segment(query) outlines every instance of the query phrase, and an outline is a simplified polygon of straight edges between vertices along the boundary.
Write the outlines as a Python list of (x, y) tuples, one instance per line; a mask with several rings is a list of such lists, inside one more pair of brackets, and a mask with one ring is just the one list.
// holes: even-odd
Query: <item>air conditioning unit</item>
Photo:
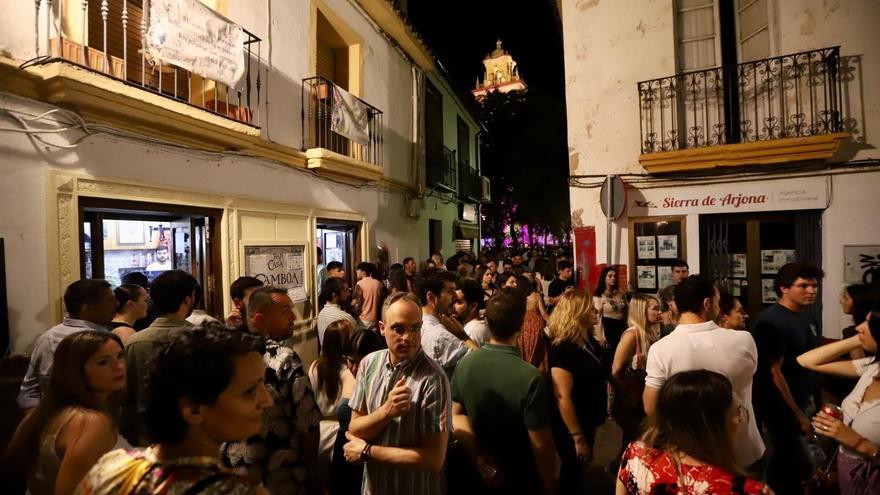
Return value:
[(489, 178), (481, 175), (480, 180), (481, 185), (480, 192), (480, 202), (491, 202), (491, 184)]

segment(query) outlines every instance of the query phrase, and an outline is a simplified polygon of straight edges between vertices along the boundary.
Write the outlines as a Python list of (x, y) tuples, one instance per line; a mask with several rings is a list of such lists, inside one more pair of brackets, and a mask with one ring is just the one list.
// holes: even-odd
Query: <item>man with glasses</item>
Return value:
[[(748, 332), (721, 329), (714, 323), (719, 311), (719, 292), (710, 279), (694, 274), (682, 280), (674, 289), (674, 301), (680, 313), (678, 324), (674, 331), (650, 347), (647, 360), (644, 399), (645, 413), (653, 415), (660, 389), (670, 376), (683, 371), (704, 369), (720, 373), (730, 380), (736, 401), (747, 410), (743, 417), (752, 417), (752, 382), (757, 366), (758, 353), (754, 340)], [(757, 469), (756, 463), (760, 460), (764, 452), (764, 445), (754, 420), (739, 428), (734, 443), (735, 459), (741, 468), (750, 472)]]
[(422, 313), (418, 299), (407, 293), (398, 293), (389, 297), (384, 304), (379, 328), (388, 348), (368, 355), (359, 364), (355, 388), (349, 401), (352, 415), (344, 451), (347, 462), (365, 462), (362, 493), (366, 495), (391, 494), (420, 494), (431, 495), (443, 493), (440, 473), (444, 465), (449, 434), (452, 428), (452, 420), (449, 383), (441, 367), (424, 353), (421, 347)]

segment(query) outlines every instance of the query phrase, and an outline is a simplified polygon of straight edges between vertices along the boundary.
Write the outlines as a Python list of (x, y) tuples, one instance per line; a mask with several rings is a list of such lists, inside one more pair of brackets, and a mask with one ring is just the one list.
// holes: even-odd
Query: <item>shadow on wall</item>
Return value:
[(851, 141), (845, 142), (834, 158), (834, 161), (847, 161), (853, 159), (859, 151), (877, 148), (869, 142), (866, 116), (862, 59), (862, 55), (853, 55), (840, 57), (841, 115), (844, 130), (852, 135)]

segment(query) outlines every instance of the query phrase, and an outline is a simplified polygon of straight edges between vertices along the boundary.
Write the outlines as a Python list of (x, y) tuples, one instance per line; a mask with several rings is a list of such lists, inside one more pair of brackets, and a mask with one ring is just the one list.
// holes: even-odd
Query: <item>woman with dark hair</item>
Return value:
[(124, 350), (119, 337), (107, 332), (85, 331), (70, 335), (62, 340), (54, 355), (53, 368), (47, 393), (36, 407), (19, 426), (4, 456), (4, 465), (16, 461), (26, 463), (28, 493), (35, 495), (71, 494), (92, 465), (108, 451), (129, 446), (117, 432), (116, 415), (121, 392), (125, 386)]
[(127, 284), (117, 287), (114, 291), (118, 306), (116, 314), (110, 324), (111, 329), (114, 334), (118, 335), (123, 343), (137, 331), (134, 327), (135, 322), (147, 316), (150, 300), (149, 294), (145, 289), (138, 285), (132, 284)]
[(547, 366), (547, 355), (549, 348), (549, 340), (544, 331), (548, 315), (541, 296), (537, 288), (537, 283), (531, 281), (524, 275), (512, 275), (508, 280), (506, 286), (514, 287), (527, 295), (526, 304), (526, 311), (517, 341), (521, 351), (523, 359), (533, 365), (543, 374), (548, 374), (549, 370)]
[(220, 466), (219, 451), (224, 442), (245, 440), (259, 432), (263, 424), (262, 411), (273, 402), (263, 382), (266, 367), (263, 360), (264, 344), (258, 336), (233, 330), (221, 325), (208, 326), (178, 331), (157, 350), (146, 377), (147, 383), (143, 420), (146, 433), (153, 445), (145, 449), (117, 450), (103, 456), (88, 473), (76, 491), (83, 495), (137, 494), (141, 495), (176, 494), (261, 494), (268, 493), (258, 481), (233, 473)]
[(719, 312), (715, 322), (720, 328), (736, 330), (745, 330), (748, 316), (738, 298), (727, 292), (721, 292), (719, 302)]
[(841, 495), (880, 493), (880, 466), (877, 461), (880, 454), (880, 386), (880, 365), (876, 356), (850, 360), (837, 360), (857, 347), (876, 355), (880, 336), (880, 312), (871, 312), (863, 322), (856, 327), (858, 333), (854, 336), (813, 349), (799, 356), (797, 360), (801, 366), (816, 372), (842, 377), (859, 379), (854, 389), (841, 403), (842, 418), (831, 416), (823, 409), (811, 420), (815, 433), (832, 438), (840, 444), (837, 454), (837, 462), (840, 490)]
[(495, 281), (495, 276), (485, 266), (481, 266), (477, 271), (477, 280), (480, 281), (484, 292), (484, 300), (488, 300), (496, 292), (497, 288)]
[(348, 368), (347, 357), (350, 353), (350, 339), (356, 329), (348, 320), (339, 320), (330, 324), (325, 331), (320, 355), (310, 366), (308, 374), (318, 407), (323, 417), (320, 423), (319, 459), (322, 478), (326, 477), (326, 471), (333, 458), (333, 449), (339, 429), (339, 423), (337, 417), (337, 409), (343, 401), (347, 401), (353, 390), (355, 382), (354, 376)]
[(601, 328), (598, 334), (604, 337), (612, 356), (615, 351), (623, 332), (627, 327), (627, 304), (626, 295), (620, 290), (617, 269), (613, 267), (605, 267), (600, 274), (594, 295), (594, 302), (599, 313)]
[(740, 472), (734, 457), (733, 444), (738, 428), (747, 421), (747, 409), (735, 402), (730, 381), (721, 374), (706, 370), (695, 370), (674, 374), (660, 389), (654, 416), (649, 417), (647, 430), (642, 439), (631, 443), (621, 459), (616, 491), (617, 495), (629, 495), (663, 493), (675, 494), (708, 493), (715, 495), (742, 494), (771, 494), (771, 490), (764, 484), (747, 478)]
[[(842, 292), (840, 300), (841, 308), (843, 313), (851, 316), (854, 324), (847, 327), (842, 330), (843, 339), (849, 338), (859, 334), (855, 327), (866, 320), (867, 316), (870, 311), (880, 311), (880, 287), (875, 285), (853, 284), (845, 287)], [(856, 359), (865, 357), (865, 350), (860, 347), (853, 350), (850, 354), (850, 359)]]
[(389, 296), (401, 292), (408, 292), (409, 290), (407, 275), (401, 264), (401, 266), (397, 268), (392, 268), (388, 275), (388, 280), (387, 278), (389, 292)]

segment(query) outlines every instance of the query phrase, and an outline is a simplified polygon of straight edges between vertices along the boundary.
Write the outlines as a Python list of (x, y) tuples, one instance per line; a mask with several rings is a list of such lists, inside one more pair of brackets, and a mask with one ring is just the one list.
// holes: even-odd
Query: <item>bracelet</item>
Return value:
[(867, 441), (864, 437), (860, 437), (859, 441), (851, 447), (851, 450), (858, 451), (858, 447), (862, 444)]
[(569, 435), (573, 437), (581, 436), (582, 434), (581, 430), (576, 432), (569, 432)]
[(359, 458), (360, 461), (365, 461), (371, 458), (371, 450), (372, 444), (366, 441), (365, 445), (364, 449), (363, 449)]

